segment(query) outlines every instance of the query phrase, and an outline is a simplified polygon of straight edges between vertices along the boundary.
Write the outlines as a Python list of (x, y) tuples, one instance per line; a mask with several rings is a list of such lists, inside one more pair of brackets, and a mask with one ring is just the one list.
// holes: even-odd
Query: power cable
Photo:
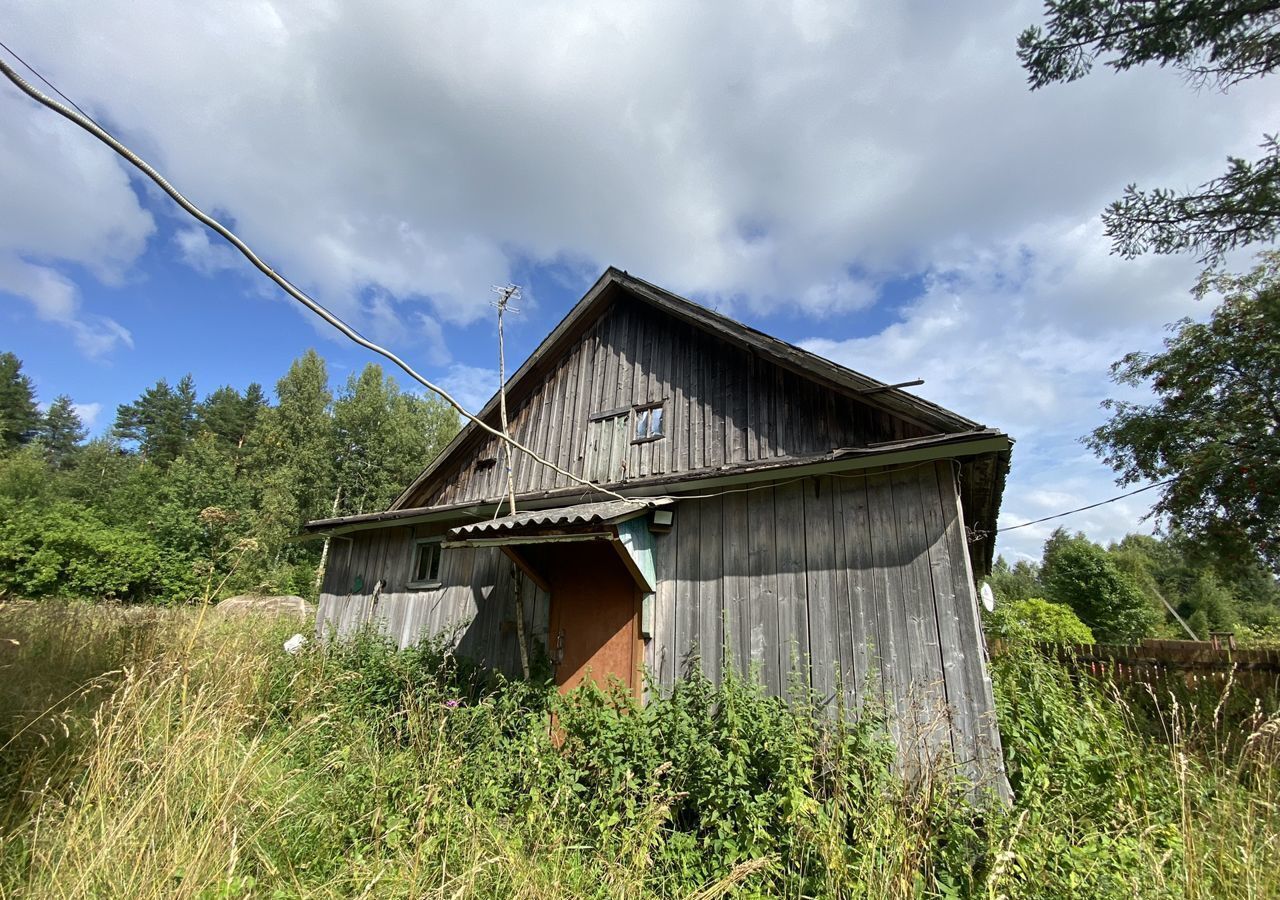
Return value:
[(1102, 506), (1146, 491), (1172, 483), (1177, 478), (1170, 478), (1108, 499), (1067, 511), (996, 530), (997, 534), (1038, 524)]
[[(68, 99), (73, 109), (44, 94), (18, 74), (4, 59), (0, 57), (0, 71), (28, 96), (92, 134), (154, 182), (184, 210), (225, 239), (259, 270), (293, 298), (355, 343), (389, 360), (415, 381), (439, 396), (457, 411), (484, 431), (560, 475), (574, 482), (622, 501), (644, 502), (618, 493), (563, 469), (469, 412), (445, 390), (428, 380), (393, 352), (366, 338), (261, 260), (253, 250), (231, 231), (199, 208), (178, 191), (148, 163), (106, 131)], [(49, 85), (61, 97), (61, 92)]]
[(97, 125), (96, 121), (90, 116), (73, 100), (62, 92), (29, 63), (0, 40), (0, 48), (2, 48), (17, 60), (37, 78), (51, 90), (73, 107), (87, 119)]

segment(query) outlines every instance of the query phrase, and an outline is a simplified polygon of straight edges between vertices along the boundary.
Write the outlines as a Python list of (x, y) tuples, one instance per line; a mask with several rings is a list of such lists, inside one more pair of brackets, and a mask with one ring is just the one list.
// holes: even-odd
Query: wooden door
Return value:
[(556, 662), (555, 679), (561, 693), (567, 692), (589, 677), (599, 686), (606, 688), (611, 677), (616, 677), (638, 695), (641, 684), (640, 668), (643, 658), (639, 629), (640, 593), (634, 579), (624, 566), (615, 549), (603, 540), (559, 545), (551, 556), (547, 569), (551, 595), (548, 648), (551, 659)]

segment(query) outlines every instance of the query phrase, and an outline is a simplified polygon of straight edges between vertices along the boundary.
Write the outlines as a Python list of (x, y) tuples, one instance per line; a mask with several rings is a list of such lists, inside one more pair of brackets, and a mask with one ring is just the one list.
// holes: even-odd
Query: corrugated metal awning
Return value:
[(596, 525), (613, 525), (639, 516), (656, 507), (666, 505), (671, 501), (639, 498), (634, 500), (610, 500), (552, 509), (531, 510), (487, 521), (472, 523), (451, 529), (447, 536), (450, 541), (463, 541), (521, 535), (532, 536), (545, 531)]

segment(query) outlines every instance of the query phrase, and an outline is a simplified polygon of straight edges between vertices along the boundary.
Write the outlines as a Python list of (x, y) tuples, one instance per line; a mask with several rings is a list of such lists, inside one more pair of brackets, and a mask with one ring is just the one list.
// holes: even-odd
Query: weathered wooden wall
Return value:
[(769, 692), (782, 695), (797, 678), (830, 704), (854, 708), (869, 703), (888, 712), (893, 733), (908, 760), (932, 758), (945, 749), (972, 774), (1000, 771), (1000, 746), (960, 508), (950, 462), (938, 462), (881, 474), (811, 478), (744, 493), (678, 504), (672, 533), (657, 538), (658, 589), (653, 640), (649, 645), (647, 663), (663, 685), (670, 685), (694, 655), (713, 673), (721, 668), (726, 652), (738, 670), (755, 672)]
[[(317, 610), (317, 629), (319, 636), (350, 635), (373, 622), (402, 647), (416, 642), (424, 635), (457, 635), (459, 653), (481, 664), (491, 666), (513, 677), (521, 673), (515, 628), (515, 590), (522, 590), (527, 634), (545, 646), (550, 598), (519, 571), (513, 573), (510, 560), (498, 549), (448, 549), (441, 555), (441, 586), (420, 591), (407, 588), (415, 538), (437, 535), (442, 529), (404, 526), (352, 534), (350, 540), (335, 539)], [(374, 588), (379, 579), (385, 583), (375, 599)], [(355, 590), (358, 575), (361, 587)]]
[[(574, 474), (583, 475), (589, 417), (604, 411), (663, 401), (666, 438), (628, 446), (624, 480), (707, 470), (735, 464), (828, 452), (832, 449), (923, 435), (924, 430), (862, 401), (821, 386), (634, 299), (622, 299), (588, 329), (549, 373), (537, 380), (530, 395), (512, 397), (512, 434), (517, 440)], [(476, 461), (500, 457), (496, 441), (488, 438), (405, 500), (405, 507), (444, 505), (499, 497), (505, 490), (505, 472), (501, 464), (478, 469)], [(521, 494), (571, 486), (570, 480), (519, 455), (515, 458), (516, 491)]]
[[(669, 687), (695, 658), (715, 676), (726, 662), (761, 679), (767, 692), (781, 696), (795, 683), (810, 687), (831, 707), (884, 709), (907, 766), (947, 754), (975, 778), (1000, 771), (1000, 748), (962, 516), (951, 461), (937, 461), (886, 472), (801, 478), (710, 498), (677, 502), (674, 529), (653, 539), (658, 585), (646, 664), (660, 685)], [(473, 617), (459, 650), (511, 673), (518, 671), (514, 630), (501, 623), (514, 621), (510, 567), (498, 551), (450, 549), (443, 554), (441, 589), (405, 594), (413, 531), (403, 527), (359, 535), (346, 554), (339, 546), (320, 603), (320, 626), (345, 633), (377, 616), (402, 644)], [(522, 578), (530, 633), (545, 643), (548, 597)], [(376, 606), (368, 595), (379, 576), (389, 580)], [(364, 592), (348, 596), (355, 574), (363, 575)]]

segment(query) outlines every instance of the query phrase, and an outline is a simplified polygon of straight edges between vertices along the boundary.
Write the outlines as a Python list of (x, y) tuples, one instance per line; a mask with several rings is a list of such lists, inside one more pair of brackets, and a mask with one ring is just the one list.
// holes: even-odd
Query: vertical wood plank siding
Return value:
[[(676, 503), (673, 530), (653, 536), (656, 585), (653, 634), (645, 658), (654, 687), (668, 688), (695, 663), (717, 679), (725, 665), (761, 680), (768, 693), (781, 696), (795, 686), (811, 689), (827, 708), (884, 712), (908, 773), (934, 760), (951, 758), (965, 775), (1003, 792), (998, 736), (959, 497), (951, 461), (938, 461), (882, 472), (786, 480), (738, 493)], [(550, 599), (494, 548), (444, 550), (441, 587), (416, 593), (407, 589), (413, 539), (430, 533), (405, 526), (361, 533), (335, 553), (319, 604), (319, 630), (349, 633), (369, 623), (385, 628), (402, 646), (427, 635), (456, 635), (458, 652), (514, 675), (519, 668), (514, 625), (514, 591), (523, 591), (529, 633), (539, 649), (545, 648)], [(802, 429), (773, 431), (769, 442), (795, 440)], [(381, 579), (385, 584), (375, 601), (372, 588)], [(616, 360), (608, 377), (618, 379)]]
[[(824, 389), (749, 352), (666, 315), (639, 301), (619, 302), (589, 328), (526, 395), (509, 397), (511, 433), (532, 449), (574, 474), (597, 478), (607, 473), (611, 483), (663, 474), (691, 473), (751, 461), (819, 453), (909, 436), (922, 436), (925, 432), (855, 398)], [(496, 499), (505, 493), (503, 455), (496, 441), (487, 437), (420, 488), (404, 505), (417, 507)], [(590, 450), (600, 433), (587, 427), (591, 414), (653, 402), (664, 402), (664, 438), (650, 443), (632, 444), (629, 424), (623, 430), (624, 444), (608, 448), (615, 457), (609, 465)], [(568, 479), (517, 454), (513, 462), (517, 494), (527, 494), (572, 486)], [(501, 464), (477, 469), (477, 460), (497, 459)]]

